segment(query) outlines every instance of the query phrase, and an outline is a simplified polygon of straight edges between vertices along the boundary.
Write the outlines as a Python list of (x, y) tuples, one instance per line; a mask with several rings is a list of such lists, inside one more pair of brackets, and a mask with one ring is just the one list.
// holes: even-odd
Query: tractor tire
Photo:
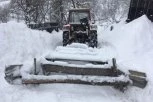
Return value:
[(89, 46), (90, 47), (94, 47), (92, 48), (96, 47), (97, 49), (97, 42), (98, 44), (97, 37), (97, 31), (90, 31), (89, 40), (89, 44), (88, 42)]
[(63, 46), (66, 46), (69, 42), (69, 31), (64, 31), (63, 34)]

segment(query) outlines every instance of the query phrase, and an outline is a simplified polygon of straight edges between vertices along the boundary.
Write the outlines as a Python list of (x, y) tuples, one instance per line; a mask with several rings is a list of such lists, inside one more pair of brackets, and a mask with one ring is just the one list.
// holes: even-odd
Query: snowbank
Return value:
[[(131, 64), (131, 68), (133, 64), (135, 64), (135, 67), (139, 67), (138, 70), (140, 70), (145, 71), (146, 67), (149, 68), (147, 67), (151, 68), (151, 67), (147, 65), (149, 65), (152, 63), (149, 64), (150, 60), (153, 60), (151, 56), (153, 55), (153, 35), (153, 24), (149, 21), (145, 15), (140, 18), (135, 20), (132, 22), (128, 24), (124, 24), (122, 23), (116, 26), (115, 27), (113, 31), (107, 31), (103, 32), (103, 35), (101, 35), (100, 40), (102, 40), (105, 42), (112, 44), (116, 50), (118, 54), (117, 58), (118, 58), (119, 61), (128, 63), (128, 62), (133, 61), (141, 61), (140, 63), (136, 62), (129, 63), (130, 66)], [(101, 43), (101, 47), (102, 45), (104, 43)], [(145, 57), (149, 56), (148, 57), (148, 58)], [(144, 65), (145, 63), (146, 65)], [(148, 71), (147, 69), (146, 71)], [(146, 59), (148, 60), (145, 60)]]
[(119, 67), (123, 70), (131, 69), (139, 71), (142, 71), (146, 73), (148, 78), (148, 86), (143, 90), (132, 88), (128, 92), (129, 97), (134, 99), (135, 101), (140, 102), (146, 101), (147, 102), (151, 102), (153, 98), (152, 99), (153, 93), (153, 87), (152, 89), (153, 83), (153, 69), (152, 71), (153, 61), (153, 24), (152, 22), (148, 20), (148, 19), (145, 15), (141, 17), (128, 24), (124, 24), (123, 22), (115, 26), (114, 30), (113, 31), (109, 31), (109, 30), (103, 32), (103, 35), (100, 35), (100, 41), (102, 41), (100, 44), (102, 47), (104, 43), (111, 44), (116, 49), (117, 53), (117, 59)]
[[(38, 58), (42, 56), (44, 54), (54, 49), (56, 46), (61, 44), (61, 42), (60, 42), (62, 37), (61, 32), (57, 33), (54, 30), (52, 34), (51, 34), (45, 31), (32, 30), (30, 29), (24, 24), (23, 23), (9, 22), (10, 23), (6, 23), (0, 24), (0, 48), (1, 46), (0, 53), (0, 62), (5, 65), (8, 64), (19, 64), (29, 60), (33, 60), (34, 57)], [(1, 67), (0, 71), (2, 69)]]

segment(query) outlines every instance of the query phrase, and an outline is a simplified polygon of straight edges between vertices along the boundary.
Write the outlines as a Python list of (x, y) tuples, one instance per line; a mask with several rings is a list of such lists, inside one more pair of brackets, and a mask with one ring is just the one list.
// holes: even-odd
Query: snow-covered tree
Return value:
[(3, 15), (1, 14), (7, 13), (7, 15), (5, 14), (7, 20), (12, 19), (17, 19), (17, 21), (24, 20), (27, 24), (30, 23), (34, 23), (53, 22), (57, 22), (60, 24), (60, 28), (66, 21), (66, 19), (68, 14), (68, 10), (75, 7), (76, 8), (90, 8), (91, 10), (91, 16), (98, 22), (100, 22), (100, 24), (105, 23), (110, 24), (118, 22), (123, 18), (127, 16), (130, 2), (130, 0), (11, 0), (10, 6), (8, 12), (4, 12), (7, 10), (0, 10), (0, 14)]

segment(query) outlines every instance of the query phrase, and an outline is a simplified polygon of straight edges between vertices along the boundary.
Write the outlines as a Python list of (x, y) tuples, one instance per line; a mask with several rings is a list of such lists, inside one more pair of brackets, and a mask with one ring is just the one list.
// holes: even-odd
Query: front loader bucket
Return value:
[(130, 74), (129, 73), (129, 77), (132, 81), (132, 85), (135, 86), (142, 88), (145, 88), (147, 84), (146, 75), (145, 73), (132, 70), (129, 70)]

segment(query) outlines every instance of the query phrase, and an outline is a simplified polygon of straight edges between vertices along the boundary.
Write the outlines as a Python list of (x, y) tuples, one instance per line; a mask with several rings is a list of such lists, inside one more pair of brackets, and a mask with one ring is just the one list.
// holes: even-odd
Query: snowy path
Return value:
[[(86, 51), (84, 52), (81, 50), (78, 52), (81, 54), (87, 51), (92, 55), (96, 55), (100, 58), (102, 57), (106, 59), (113, 56), (117, 58), (118, 65), (122, 70), (133, 69), (146, 72), (149, 83), (145, 89), (141, 89), (134, 87), (129, 87), (125, 93), (120, 92), (111, 87), (106, 87), (82, 85), (66, 84), (53, 84), (49, 85), (29, 86), (14, 85), (10, 85), (5, 81), (4, 76), (4, 68), (6, 64), (23, 63), (32, 63), (34, 57), (42, 57), (51, 52), (55, 49), (57, 45), (61, 45), (61, 32), (59, 33), (54, 32), (51, 35), (44, 31), (37, 31), (28, 29), (25, 25), (21, 23), (11, 22), (4, 24), (0, 24), (0, 68), (0, 102), (103, 102), (101, 101), (108, 102), (152, 102), (153, 98), (153, 72), (152, 68), (153, 64), (152, 65), (153, 59), (153, 24), (144, 16), (128, 24), (121, 23), (115, 26), (113, 31), (111, 32), (107, 30), (103, 32), (99, 33), (98, 38), (99, 36), (99, 49), (91, 53), (93, 49), (89, 49), (85, 47)], [(71, 49), (72, 53), (79, 53)], [(57, 51), (62, 47), (58, 47)], [(62, 51), (65, 52), (66, 50)]]
[(52, 101), (53, 102), (96, 102), (94, 101), (99, 102), (103, 101), (108, 102), (112, 102), (113, 99), (113, 102), (129, 102), (133, 101), (135, 102), (135, 97), (132, 98), (131, 96), (129, 99), (128, 92), (126, 93), (118, 92), (120, 91), (113, 89), (115, 88), (107, 87), (94, 86), (82, 85), (64, 84), (52, 84), (50, 85), (31, 86), (8, 86), (3, 88), (3, 90), (0, 90), (1, 92), (0, 96), (4, 98), (1, 98), (1, 102), (48, 102)]

